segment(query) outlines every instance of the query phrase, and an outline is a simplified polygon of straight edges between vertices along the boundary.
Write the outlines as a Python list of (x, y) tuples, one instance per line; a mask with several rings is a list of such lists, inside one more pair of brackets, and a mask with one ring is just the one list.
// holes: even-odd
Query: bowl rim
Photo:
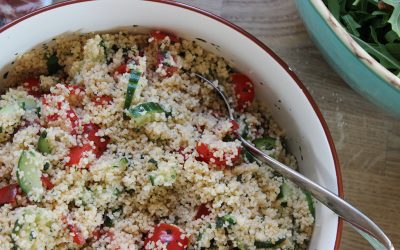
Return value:
[[(226, 19), (203, 9), (186, 4), (173, 1), (174, 0), (144, 0), (146, 1), (155, 2), (157, 3), (171, 5), (201, 14), (207, 17), (215, 20), (236, 31), (256, 44), (277, 62), (295, 82), (302, 91), (313, 109), (322, 127), (330, 149), (334, 163), (338, 189), (338, 193), (339, 197), (344, 198), (343, 184), (342, 179), (340, 163), (333, 139), (327, 124), (321, 112), (312, 96), (305, 86), (297, 76), (284, 61), (267, 46), (257, 38), (235, 24), (232, 23)], [(20, 22), (31, 17), (47, 11), (69, 5), (85, 2), (97, 1), (95, 0), (67, 0), (40, 8), (17, 19), (7, 24), (0, 28), (0, 34)], [(338, 216), (338, 222), (337, 231), (334, 249), (339, 250), (343, 228), (343, 220)]]
[(310, 0), (311, 4), (315, 9), (316, 11), (325, 22), (331, 30), (331, 31), (335, 33), (344, 46), (376, 75), (384, 81), (388, 85), (392, 87), (396, 90), (400, 91), (400, 78), (395, 75), (390, 71), (384, 67), (374, 58), (368, 53), (351, 37), (347, 31), (342, 25), (332, 14), (328, 8), (324, 3), (323, 0)]

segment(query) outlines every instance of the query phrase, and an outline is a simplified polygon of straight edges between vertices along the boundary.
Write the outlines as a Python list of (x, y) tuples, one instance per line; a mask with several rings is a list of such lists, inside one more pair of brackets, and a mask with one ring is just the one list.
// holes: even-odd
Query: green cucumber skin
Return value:
[(154, 115), (158, 113), (165, 113), (165, 111), (161, 106), (160, 104), (153, 102), (146, 102), (148, 103), (143, 103), (136, 106), (128, 110), (128, 114), (133, 120), (137, 125), (144, 125), (145, 123), (152, 122), (154, 119)]
[(274, 243), (273, 243), (270, 241), (258, 241), (256, 240), (254, 244), (256, 248), (256, 249), (263, 248), (272, 248), (277, 246), (283, 243), (283, 242), (287, 239), (283, 238), (278, 240)]
[(313, 199), (311, 193), (310, 193), (307, 191), (303, 191), (309, 208), (310, 212), (315, 219), (315, 208)]
[(50, 141), (46, 138), (47, 136), (47, 132), (45, 131), (43, 131), (40, 136), (38, 142), (38, 151), (42, 153), (50, 154), (52, 151), (51, 144), (50, 146)]
[[(41, 168), (46, 162), (33, 162), (38, 153), (34, 151), (23, 151), (19, 159), (16, 174), (18, 183), (22, 190), (29, 196), (34, 189), (38, 190), (42, 194), (44, 190), (41, 180)], [(35, 198), (38, 200), (41, 200), (41, 196)], [(21, 177), (21, 173), (23, 173), (22, 175)]]
[(261, 150), (272, 150), (275, 146), (276, 139), (269, 137), (262, 137), (264, 138), (259, 138), (254, 140), (253, 142), (256, 147)]
[(131, 72), (130, 78), (128, 84), (125, 102), (124, 105), (124, 109), (129, 109), (131, 104), (137, 88), (138, 88), (138, 84), (140, 77), (141, 73), (139, 72)]

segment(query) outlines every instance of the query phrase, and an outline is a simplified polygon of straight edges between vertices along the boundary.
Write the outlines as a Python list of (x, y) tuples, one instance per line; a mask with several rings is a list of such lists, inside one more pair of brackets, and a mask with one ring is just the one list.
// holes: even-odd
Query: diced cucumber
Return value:
[(280, 192), (277, 198), (281, 201), (281, 205), (284, 207), (286, 207), (290, 196), (292, 196), (293, 191), (292, 190), (288, 183), (284, 182), (280, 187)]
[(131, 117), (135, 124), (139, 126), (143, 126), (145, 124), (149, 122), (155, 121), (157, 113), (158, 114), (165, 113), (165, 111), (159, 103), (151, 102), (146, 102), (148, 103), (143, 103), (136, 106), (128, 110), (128, 115)]
[(23, 111), (23, 109), (19, 106), (18, 102), (14, 101), (10, 101), (12, 102), (7, 103), (7, 105), (0, 109), (0, 117), (10, 117), (14, 115), (16, 113)]
[(24, 110), (34, 110), (38, 108), (36, 101), (33, 97), (29, 96), (22, 98), (17, 99), (18, 105)]
[(19, 106), (17, 102), (16, 101), (12, 101), (8, 103), (7, 104), (7, 105), (0, 109), (0, 142), (2, 142), (8, 140), (16, 127), (18, 126), (21, 120), (21, 118), (25, 111), (21, 108)]
[(28, 196), (31, 200), (36, 201), (40, 201), (44, 192), (44, 189), (41, 180), (42, 170), (46, 162), (43, 156), (39, 153), (33, 150), (28, 151), (23, 151), (20, 156), (18, 164), (16, 173), (18, 182), (21, 188)]
[(15, 223), (12, 231), (11, 238), (13, 246), (13, 249), (44, 249), (46, 243), (43, 241), (51, 231), (51, 225), (54, 221), (53, 214), (47, 210), (43, 208), (33, 207), (24, 207), (20, 213)]
[(49, 139), (47, 137), (47, 132), (45, 129), (40, 135), (38, 142), (38, 151), (42, 153), (49, 154), (52, 152), (52, 148)]
[(303, 191), (305, 196), (305, 198), (307, 202), (310, 212), (315, 219), (315, 208), (313, 199), (311, 193), (310, 193), (307, 191)]
[(259, 138), (254, 140), (253, 142), (256, 147), (261, 150), (272, 150), (275, 146), (276, 139), (269, 137), (262, 137), (264, 138)]
[(271, 248), (276, 247), (283, 243), (286, 239), (285, 238), (281, 238), (283, 239), (280, 239), (274, 242), (270, 241), (260, 241), (256, 240), (254, 243), (254, 244), (257, 249), (262, 248)]
[(237, 223), (236, 222), (235, 218), (232, 215), (228, 214), (221, 217), (218, 216), (216, 219), (216, 228), (221, 228), (225, 226), (226, 224), (228, 228), (229, 227)]
[(153, 186), (172, 186), (175, 181), (176, 181), (177, 175), (176, 168), (174, 167), (166, 166), (162, 166), (156, 170), (149, 173), (149, 179)]
[(243, 147), (242, 146), (241, 155), (242, 153), (244, 157), (248, 162), (252, 163), (256, 161), (257, 161), (257, 159), (247, 148)]
[(140, 87), (139, 85), (139, 81), (141, 74), (140, 72), (136, 72), (132, 70), (131, 74), (130, 75), (129, 81), (128, 83), (126, 96), (125, 98), (124, 109), (129, 109), (134, 98), (134, 97), (138, 95), (140, 93), (136, 90)]
[(117, 160), (117, 162), (112, 166), (115, 168), (121, 168), (126, 169), (128, 167), (128, 163), (129, 163), (127, 158), (123, 157), (121, 159)]

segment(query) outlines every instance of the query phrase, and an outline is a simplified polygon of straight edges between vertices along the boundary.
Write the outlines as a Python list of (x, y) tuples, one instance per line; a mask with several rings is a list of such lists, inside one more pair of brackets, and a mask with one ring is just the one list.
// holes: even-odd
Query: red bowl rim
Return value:
[[(340, 165), (338, 156), (335, 148), (333, 139), (330, 132), (327, 124), (318, 106), (305, 86), (292, 70), (291, 70), (287, 64), (266, 45), (258, 39), (243, 29), (227, 20), (217, 15), (205, 10), (182, 3), (175, 2), (170, 0), (145, 0), (148, 1), (171, 5), (195, 12), (213, 19), (235, 30), (255, 43), (275, 60), (286, 71), (302, 90), (315, 112), (323, 128), (326, 137), (328, 141), (334, 162), (338, 188), (339, 197), (343, 198), (344, 196), (342, 178)], [(68, 0), (47, 6), (39, 9), (21, 17), (7, 24), (0, 28), (0, 33), (12, 27), (18, 23), (31, 17), (50, 10), (64, 6), (83, 2), (96, 1), (94, 0)], [(343, 221), (339, 216), (338, 221), (338, 226), (334, 250), (339, 250), (343, 226)]]

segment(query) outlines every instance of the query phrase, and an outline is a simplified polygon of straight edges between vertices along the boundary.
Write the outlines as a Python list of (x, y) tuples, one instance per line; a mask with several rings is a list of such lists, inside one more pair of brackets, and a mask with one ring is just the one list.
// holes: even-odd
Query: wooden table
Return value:
[[(339, 156), (341, 165), (346, 199), (364, 212), (381, 226), (391, 239), (396, 247), (400, 248), (400, 120), (391, 117), (356, 93), (340, 78), (325, 61), (309, 37), (292, 0), (180, 0), (183, 2), (206, 9), (227, 19), (247, 30), (261, 40), (276, 52), (296, 73), (306, 86), (318, 104), (328, 124), (334, 139)], [(349, 226), (345, 225), (342, 241), (341, 249), (372, 249), (357, 233), (355, 233)]]
[[(396, 247), (400, 248), (400, 120), (391, 117), (355, 92), (341, 79), (325, 61), (309, 37), (292, 0), (181, 0), (183, 2), (206, 9), (231, 21), (256, 36), (272, 49), (292, 68), (307, 87), (320, 108), (328, 124), (336, 145), (341, 165), (346, 199), (366, 214), (384, 229)], [(352, 229), (345, 224), (341, 246), (341, 249), (373, 249)]]

